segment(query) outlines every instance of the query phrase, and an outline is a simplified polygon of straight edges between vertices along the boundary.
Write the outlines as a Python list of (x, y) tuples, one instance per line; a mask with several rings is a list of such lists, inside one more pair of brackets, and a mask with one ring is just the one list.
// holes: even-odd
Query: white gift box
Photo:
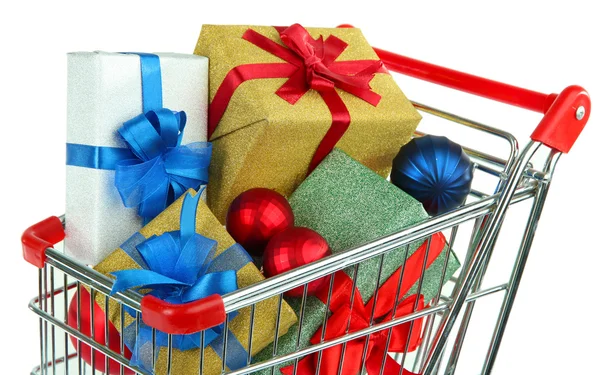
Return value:
[[(67, 143), (94, 146), (127, 148), (117, 131), (127, 121), (142, 114), (142, 85), (140, 55), (99, 52), (79, 52), (68, 54), (68, 88)], [(115, 186), (115, 171), (67, 165), (66, 226), (65, 250), (68, 254), (87, 264), (94, 265), (98, 263), (142, 227), (142, 220), (137, 213), (137, 208), (126, 208)], [(200, 56), (168, 53), (156, 53), (160, 61), (163, 107), (175, 111), (185, 111), (187, 120), (181, 145), (206, 141), (208, 96), (208, 59)]]

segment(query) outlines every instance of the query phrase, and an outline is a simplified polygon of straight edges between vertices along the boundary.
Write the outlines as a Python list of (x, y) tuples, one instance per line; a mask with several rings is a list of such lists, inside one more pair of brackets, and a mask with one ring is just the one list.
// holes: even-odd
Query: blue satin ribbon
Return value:
[[(133, 269), (113, 272), (116, 279), (110, 294), (130, 289), (150, 289), (150, 294), (171, 303), (179, 304), (194, 301), (215, 294), (221, 295), (237, 290), (237, 276), (235, 272), (253, 260), (239, 244), (233, 245), (214, 258), (217, 242), (196, 233), (195, 228), (197, 206), (201, 195), (200, 191), (194, 196), (187, 194), (184, 199), (180, 219), (180, 230), (146, 239), (138, 232), (120, 247), (143, 269)], [(151, 363), (151, 351), (152, 329), (141, 322), (138, 333), (135, 323), (125, 328), (124, 339), (132, 351), (131, 364), (147, 369)], [(247, 352), (233, 334), (227, 334), (227, 366), (231, 369), (238, 369), (246, 365)], [(204, 331), (204, 347), (211, 345), (220, 356), (223, 350), (223, 324)], [(173, 347), (183, 351), (201, 347), (200, 333), (186, 335), (172, 335)], [(157, 346), (168, 346), (167, 334), (156, 331), (156, 342)], [(230, 319), (235, 317), (236, 313), (228, 315)]]
[(141, 53), (126, 53), (140, 56), (140, 67), (142, 83), (142, 97), (143, 111), (144, 113), (152, 110), (158, 109), (163, 107), (162, 94), (162, 75), (159, 57), (155, 54)]
[(117, 163), (123, 160), (131, 159), (136, 156), (128, 149), (112, 147), (101, 147), (79, 144), (75, 144), (67, 143), (67, 165), (89, 168), (107, 170), (115, 170)]
[(143, 113), (124, 123), (118, 132), (128, 148), (104, 147), (67, 143), (67, 165), (96, 169), (115, 170), (115, 185), (126, 207), (138, 207), (138, 213), (146, 223), (155, 217), (188, 189), (197, 189), (208, 182), (208, 168), (212, 152), (212, 145), (207, 142), (197, 142), (181, 146), (186, 122), (185, 112), (176, 112), (163, 108), (161, 71), (159, 57), (151, 54), (139, 54), (140, 60)]

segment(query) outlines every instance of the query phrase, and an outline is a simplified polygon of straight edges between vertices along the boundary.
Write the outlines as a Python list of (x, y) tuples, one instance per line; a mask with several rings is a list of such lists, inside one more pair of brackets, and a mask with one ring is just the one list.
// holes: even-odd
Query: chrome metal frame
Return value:
[[(497, 186), (490, 192), (472, 190), (471, 196), (474, 201), (448, 213), (430, 219), (396, 233), (334, 255), (223, 296), (226, 315), (225, 327), (229, 322), (229, 314), (243, 308), (251, 308), (249, 347), (251, 347), (256, 303), (271, 298), (278, 298), (278, 318), (272, 359), (252, 365), (250, 354), (247, 359), (247, 367), (234, 371), (228, 371), (223, 358), (222, 374), (240, 375), (271, 368), (275, 365), (292, 360), (297, 367), (299, 358), (317, 352), (320, 364), (323, 349), (342, 344), (344, 353), (346, 342), (364, 337), (367, 341), (372, 333), (425, 318), (422, 342), (412, 362), (412, 370), (425, 374), (454, 374), (476, 301), (499, 292), (505, 292), (503, 301), (482, 370), (483, 375), (491, 372), (517, 291), (554, 170), (561, 153), (550, 152), (542, 170), (535, 170), (530, 158), (541, 148), (538, 142), (530, 142), (521, 153), (515, 138), (509, 133), (417, 103), (412, 103), (421, 111), (505, 140), (509, 149), (508, 155), (496, 156), (474, 149), (464, 148), (479, 171), (497, 178)], [(448, 296), (441, 287), (429, 307), (401, 317), (382, 322), (375, 322), (372, 315), (370, 327), (358, 331), (354, 331), (332, 340), (321, 339), (320, 343), (304, 348), (297, 347), (293, 353), (277, 355), (279, 322), (284, 292), (304, 285), (304, 293), (298, 328), (302, 328), (308, 282), (344, 269), (353, 269), (354, 285), (359, 265), (366, 260), (378, 258), (380, 262), (379, 283), (384, 253), (423, 240), (440, 231), (451, 230), (449, 245), (453, 246), (459, 227), (474, 223), (460, 276), (451, 279), (455, 287)], [(48, 249), (46, 265), (40, 272), (38, 296), (31, 301), (29, 308), (40, 316), (40, 364), (31, 374), (85, 374), (89, 369), (79, 354), (84, 343), (104, 355), (103, 368), (109, 367), (114, 360), (122, 375), (128, 368), (140, 374), (150, 375), (139, 368), (132, 368), (125, 356), (125, 348), (121, 334), (120, 350), (116, 351), (93, 340), (95, 327), (91, 326), (91, 337), (81, 332), (81, 316), (77, 316), (77, 330), (68, 324), (67, 312), (70, 294), (84, 287), (89, 289), (92, 304), (97, 293), (104, 296), (106, 316), (109, 300), (119, 304), (123, 324), (125, 306), (136, 311), (135, 321), (139, 329), (142, 295), (131, 291), (108, 297), (113, 282), (108, 278), (53, 249)], [(482, 285), (500, 229), (509, 206), (524, 201), (532, 201), (532, 207), (512, 273), (506, 283), (483, 289)], [(167, 351), (167, 373), (171, 374), (172, 340), (169, 335)], [(457, 333), (447, 362), (442, 361), (446, 353), (451, 333)], [(406, 351), (396, 356), (404, 368), (411, 361)], [(69, 343), (70, 336), (78, 340), (77, 350), (73, 352)], [(92, 355), (91, 374), (95, 374), (97, 368), (96, 357)], [(222, 356), (227, 354), (227, 328)], [(425, 268), (423, 264), (418, 290), (420, 290)], [(204, 352), (200, 351), (200, 369), (204, 361)], [(454, 325), (463, 311), (461, 325)], [(330, 283), (329, 298), (331, 298), (332, 277)], [(104, 333), (107, 338), (110, 332), (107, 327)], [(152, 339), (155, 345), (156, 334), (154, 330)], [(63, 302), (55, 304), (58, 297)], [(57, 279), (62, 286), (55, 286)], [(449, 251), (444, 263), (448, 263)], [(56, 335), (58, 329), (64, 335)], [(78, 292), (79, 307), (81, 302)]]

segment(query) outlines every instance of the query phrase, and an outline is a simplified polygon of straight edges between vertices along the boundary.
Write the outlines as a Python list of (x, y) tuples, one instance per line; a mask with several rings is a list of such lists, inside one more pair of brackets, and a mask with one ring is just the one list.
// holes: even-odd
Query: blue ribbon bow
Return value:
[(88, 168), (116, 170), (115, 185), (126, 207), (138, 207), (138, 213), (146, 223), (155, 217), (188, 189), (197, 189), (208, 182), (208, 170), (213, 146), (208, 142), (197, 142), (182, 146), (181, 142), (184, 132), (186, 121), (185, 111), (176, 112), (163, 108), (162, 93), (162, 82), (159, 56), (150, 54), (136, 54), (140, 56), (143, 113), (124, 123), (118, 131), (128, 148), (101, 147), (67, 143), (67, 164)]
[[(131, 258), (143, 268), (118, 271), (112, 273), (116, 278), (110, 295), (129, 289), (150, 289), (150, 294), (171, 303), (179, 304), (194, 301), (215, 294), (221, 295), (237, 290), (237, 279), (236, 272), (252, 260), (239, 244), (234, 245), (214, 258), (217, 242), (195, 232), (196, 210), (201, 194), (199, 191), (193, 198), (190, 193), (184, 197), (180, 220), (180, 231), (169, 232), (146, 239), (138, 232), (121, 247)], [(141, 323), (138, 333), (135, 322), (125, 328), (124, 337), (125, 342), (132, 351), (131, 364), (147, 369), (151, 368), (152, 328)], [(232, 369), (237, 369), (246, 365), (247, 352), (232, 334), (228, 334), (227, 366)], [(201, 347), (201, 337), (199, 332), (193, 334), (172, 336), (173, 347), (183, 351)], [(204, 330), (204, 346), (211, 345), (217, 353), (222, 353), (223, 338), (223, 325)], [(156, 346), (168, 346), (168, 335), (156, 330)], [(237, 314), (230, 314), (229, 319), (233, 318)]]
[(115, 184), (126, 208), (139, 206), (138, 212), (146, 223), (155, 217), (177, 198), (190, 188), (196, 189), (208, 181), (208, 169), (212, 148), (211, 143), (197, 142), (182, 146), (180, 144), (185, 124), (185, 114), (181, 112), (172, 112), (166, 109), (161, 109), (154, 111), (150, 111), (127, 122), (119, 129), (119, 133), (136, 158), (119, 161), (116, 165)]

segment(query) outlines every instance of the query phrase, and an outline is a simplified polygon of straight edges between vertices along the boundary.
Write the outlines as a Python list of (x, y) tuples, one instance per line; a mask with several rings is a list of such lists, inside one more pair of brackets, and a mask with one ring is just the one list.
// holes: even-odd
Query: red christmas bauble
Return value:
[[(330, 249), (325, 239), (315, 231), (308, 228), (300, 227), (291, 227), (275, 235), (269, 242), (266, 248), (263, 259), (263, 268), (265, 276), (270, 277), (274, 276), (321, 259), (331, 254)], [(325, 286), (329, 283), (330, 276), (329, 275), (310, 282), (307, 287), (307, 295), (315, 295), (319, 289)], [(303, 294), (304, 286), (300, 286), (284, 293), (288, 296), (293, 297), (301, 297)]]
[[(91, 338), (91, 322), (90, 295), (86, 288), (80, 288), (81, 298), (81, 306), (80, 327), (79, 331), (85, 335)], [(105, 313), (94, 301), (94, 340), (101, 345), (106, 345), (105, 328), (106, 326)], [(109, 320), (109, 349), (120, 354), (120, 336), (119, 332), (113, 324)], [(77, 318), (78, 306), (77, 295), (76, 293), (70, 304), (68, 314), (68, 325), (77, 330), (78, 324), (78, 316)], [(100, 352), (94, 349), (95, 369), (105, 374), (106, 356)], [(87, 364), (91, 365), (92, 361), (91, 350), (90, 346), (82, 342), (80, 353), (81, 357)], [(120, 375), (120, 365), (116, 360), (109, 359), (109, 375)], [(77, 351), (78, 348), (78, 340), (74, 337), (70, 335), (70, 340)], [(124, 355), (127, 359), (131, 359), (131, 352), (126, 346), (124, 350)], [(128, 375), (134, 375), (133, 371), (125, 367), (123, 372)]]
[(272, 190), (264, 188), (255, 188), (246, 191), (238, 196), (232, 203), (229, 208), (226, 220), (226, 226), (228, 231), (234, 239), (246, 249), (251, 255), (258, 256), (262, 255), (268, 242), (273, 236), (294, 224), (294, 217), (291, 207), (286, 199), (280, 194)]

